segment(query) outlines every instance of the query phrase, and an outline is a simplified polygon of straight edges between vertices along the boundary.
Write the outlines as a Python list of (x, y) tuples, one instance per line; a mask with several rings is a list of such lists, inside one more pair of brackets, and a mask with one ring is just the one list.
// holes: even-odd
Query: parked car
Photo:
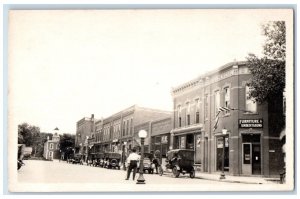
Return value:
[(17, 167), (18, 171), (23, 165), (25, 165), (23, 161), (24, 154), (24, 150), (25, 146), (24, 144), (18, 144), (18, 150), (17, 163)]
[(75, 154), (73, 159), (72, 162), (74, 164), (83, 164), (81, 155), (76, 154), (78, 155)]
[[(153, 163), (153, 154), (151, 153), (144, 153), (143, 168), (143, 173), (147, 173), (146, 172), (150, 174), (153, 174), (155, 166)], [(140, 167), (139, 163), (138, 166), (137, 171), (139, 171)]]
[(105, 158), (104, 168), (105, 167), (109, 169), (114, 168), (120, 169), (121, 163), (121, 154), (112, 152), (109, 152), (104, 154)]
[(195, 177), (194, 160), (194, 152), (193, 150), (185, 149), (174, 149), (176, 150), (171, 150), (167, 152), (167, 156), (166, 163), (167, 161), (166, 167), (167, 169), (171, 169), (173, 174), (175, 178), (179, 177), (180, 173), (184, 175), (184, 174), (188, 173), (190, 174), (190, 178), (194, 178)]

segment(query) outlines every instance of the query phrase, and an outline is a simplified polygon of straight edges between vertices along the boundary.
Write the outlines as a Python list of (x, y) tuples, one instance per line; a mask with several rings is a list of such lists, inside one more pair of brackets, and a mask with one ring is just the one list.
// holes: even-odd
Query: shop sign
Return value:
[(166, 144), (164, 143), (168, 143), (168, 136), (162, 136), (161, 139), (161, 143)]
[(263, 128), (263, 119), (239, 119), (239, 128)]

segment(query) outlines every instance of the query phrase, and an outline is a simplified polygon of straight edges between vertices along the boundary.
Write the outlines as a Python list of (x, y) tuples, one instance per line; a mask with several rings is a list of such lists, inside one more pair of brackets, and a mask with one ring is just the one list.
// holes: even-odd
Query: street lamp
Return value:
[(227, 129), (223, 128), (222, 131), (223, 144), (222, 159), (222, 174), (221, 172), (219, 180), (220, 179), (225, 179), (224, 166), (225, 152), (225, 137), (227, 133)]
[(144, 164), (143, 166), (144, 152), (144, 140), (147, 136), (147, 132), (144, 130), (140, 130), (138, 134), (141, 139), (141, 156), (140, 161), (139, 176), (137, 180), (137, 183), (135, 184), (145, 184), (145, 180), (143, 176), (143, 168)]

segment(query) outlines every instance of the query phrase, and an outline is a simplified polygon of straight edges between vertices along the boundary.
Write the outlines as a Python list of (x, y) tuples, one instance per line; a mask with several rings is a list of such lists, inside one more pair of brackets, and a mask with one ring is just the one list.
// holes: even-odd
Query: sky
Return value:
[(109, 116), (135, 104), (146, 107), (172, 111), (172, 102), (171, 89), (206, 72), (210, 71), (235, 60), (244, 61), (249, 52), (261, 55), (264, 38), (261, 33), (261, 24), (265, 23), (270, 20), (280, 20), (282, 16), (282, 11), (278, 10), (194, 10), (95, 10), (51, 11), (47, 10), (39, 11), (10, 11), (9, 17), (8, 48), (8, 89), (9, 121), (14, 127), (24, 122), (40, 127), (42, 132), (52, 132), (55, 127), (59, 128), (61, 133), (76, 133), (76, 121), (94, 114), (97, 119)]

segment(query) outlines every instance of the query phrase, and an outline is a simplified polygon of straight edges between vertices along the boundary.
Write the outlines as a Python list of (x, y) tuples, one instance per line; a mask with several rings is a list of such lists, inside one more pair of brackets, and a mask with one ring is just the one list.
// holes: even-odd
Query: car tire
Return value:
[(173, 166), (172, 172), (175, 178), (178, 178), (180, 174), (180, 173), (175, 166), (174, 168)]
[(190, 174), (190, 178), (194, 178), (195, 176), (195, 170), (192, 170)]

